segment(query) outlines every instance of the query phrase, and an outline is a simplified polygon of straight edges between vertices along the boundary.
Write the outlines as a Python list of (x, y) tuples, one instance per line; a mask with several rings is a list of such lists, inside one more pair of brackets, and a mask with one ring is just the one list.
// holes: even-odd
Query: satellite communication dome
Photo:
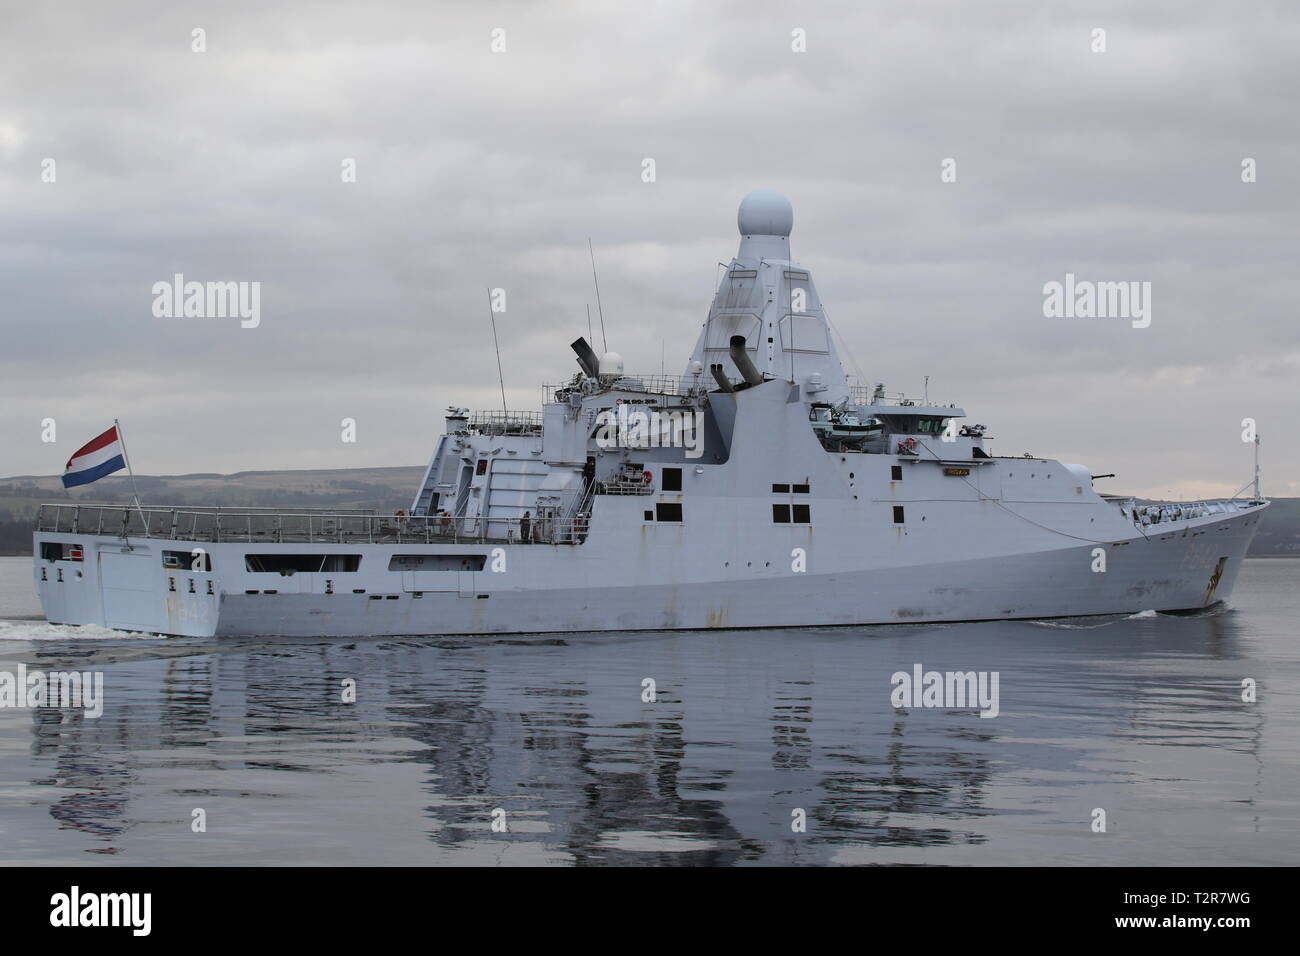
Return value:
[(742, 236), (764, 235), (773, 236), (789, 236), (792, 230), (793, 220), (793, 210), (790, 202), (783, 194), (771, 189), (759, 189), (749, 193), (741, 202), (738, 212), (738, 228)]
[(604, 354), (600, 359), (599, 364), (599, 374), (602, 376), (621, 376), (624, 371), (624, 364), (623, 359), (619, 353), (611, 351)]

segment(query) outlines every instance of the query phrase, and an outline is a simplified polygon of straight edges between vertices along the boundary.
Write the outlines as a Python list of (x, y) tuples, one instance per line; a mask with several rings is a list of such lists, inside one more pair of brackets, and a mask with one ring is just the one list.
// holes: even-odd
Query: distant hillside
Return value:
[[(240, 472), (232, 475), (198, 474), (171, 476), (137, 476), (136, 483), (145, 505), (218, 505), (234, 507), (372, 508), (388, 512), (409, 507), (423, 474), (423, 466), (408, 467)], [(131, 489), (129, 477), (114, 475), (89, 485), (65, 490), (58, 476), (21, 476), (0, 480), (0, 554), (31, 554), (31, 531), (38, 507), (41, 503), (86, 501), (130, 503)]]
[[(409, 507), (423, 473), (423, 466), (385, 468), (240, 472), (232, 475), (198, 474), (171, 476), (137, 476), (137, 485), (146, 505), (208, 505), (268, 507), (371, 508), (389, 512)], [(131, 496), (129, 479), (115, 475), (90, 485), (65, 491), (58, 476), (21, 476), (0, 480), (0, 554), (31, 554), (31, 530), (39, 504), (49, 502), (101, 501), (127, 503)], [(1250, 550), (1250, 557), (1300, 556), (1300, 498), (1274, 498)]]
[(1275, 498), (1266, 512), (1249, 552), (1249, 556), (1287, 556), (1300, 557), (1300, 498)]

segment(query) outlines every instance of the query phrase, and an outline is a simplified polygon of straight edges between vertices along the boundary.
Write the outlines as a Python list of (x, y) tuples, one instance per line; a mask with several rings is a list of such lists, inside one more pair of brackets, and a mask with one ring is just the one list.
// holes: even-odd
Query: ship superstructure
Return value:
[(887, 394), (883, 385), (853, 385), (846, 377), (810, 270), (790, 258), (793, 211), (784, 197), (765, 189), (747, 196), (739, 209), (740, 246), (718, 287), (704, 326), (681, 376), (630, 375), (616, 354), (597, 355), (582, 337), (572, 343), (579, 367), (571, 379), (551, 389), (541, 412), (475, 413), (453, 406), (409, 511), (395, 513), (55, 504), (42, 507), (34, 539), (36, 584), (49, 621), (180, 635), (388, 635), (836, 625), (1050, 617), (1201, 608), (1228, 598), (1266, 502), (1260, 497), (1164, 503), (1101, 495), (1087, 467), (1038, 458), (993, 456), (983, 425), (963, 424), (963, 408)]

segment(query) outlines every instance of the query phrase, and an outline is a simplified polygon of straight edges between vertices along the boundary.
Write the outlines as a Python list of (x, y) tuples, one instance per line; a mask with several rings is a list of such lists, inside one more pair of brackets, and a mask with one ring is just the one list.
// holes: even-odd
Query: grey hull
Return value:
[[(914, 568), (790, 576), (728, 584), (724, 590), (715, 584), (558, 589), (545, 594), (499, 591), (467, 599), (448, 593), (376, 601), (364, 596), (232, 596), (225, 599), (216, 632), (222, 635), (409, 635), (832, 626), (1056, 617), (1199, 609), (1227, 599), (1235, 583), (1251, 535), (1224, 522), (1214, 552), (1184, 561), (1182, 536), (1142, 543), (1105, 572), (1080, 575), (1079, 568), (1092, 560), (1090, 547), (995, 559), (961, 561), (927, 567), (921, 582)], [(1220, 558), (1227, 559), (1215, 581)]]
[[(207, 593), (208, 574), (162, 569), (153, 547), (81, 535), (87, 549), (101, 549), (75, 573), (37, 580), (50, 621), (193, 636), (367, 636), (832, 626), (1055, 617), (1198, 609), (1229, 598), (1263, 507), (1167, 532), (1116, 541), (1101, 550), (1090, 543), (1019, 554), (859, 570), (792, 573), (786, 568), (730, 568), (726, 580), (663, 583), (633, 582), (598, 559), (586, 571), (575, 568), (577, 549), (515, 546), (507, 552), (521, 572), (450, 574), (445, 584), (386, 570), (392, 555), (412, 549), (401, 545), (359, 545), (371, 570), (338, 587), (339, 576), (234, 574)], [(246, 546), (194, 542), (209, 549), (217, 568), (240, 565)], [(569, 560), (547, 586), (526, 586), (528, 561), (546, 569), (563, 562)], [(591, 583), (568, 588), (560, 583), (578, 576)], [(1098, 549), (1106, 553), (1105, 571), (1096, 570)]]

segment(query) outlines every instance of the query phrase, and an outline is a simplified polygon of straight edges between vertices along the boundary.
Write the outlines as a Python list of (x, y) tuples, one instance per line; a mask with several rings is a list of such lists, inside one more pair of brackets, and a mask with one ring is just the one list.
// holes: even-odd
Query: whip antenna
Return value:
[(594, 257), (594, 250), (589, 237), (589, 252), (591, 259), (593, 274), (593, 281), (598, 302), (598, 313), (602, 330), (602, 341), (605, 352), (608, 352), (608, 348), (603, 317), (603, 309), (601, 306), (601, 301)]
[(494, 346), (498, 368), (499, 383), (501, 390), (503, 414), (507, 412), (507, 406), (504, 388), (504, 381), (502, 369), (499, 345), (495, 323), (495, 314), (492, 301), (492, 290), (488, 288), (489, 312), (494, 341)]

